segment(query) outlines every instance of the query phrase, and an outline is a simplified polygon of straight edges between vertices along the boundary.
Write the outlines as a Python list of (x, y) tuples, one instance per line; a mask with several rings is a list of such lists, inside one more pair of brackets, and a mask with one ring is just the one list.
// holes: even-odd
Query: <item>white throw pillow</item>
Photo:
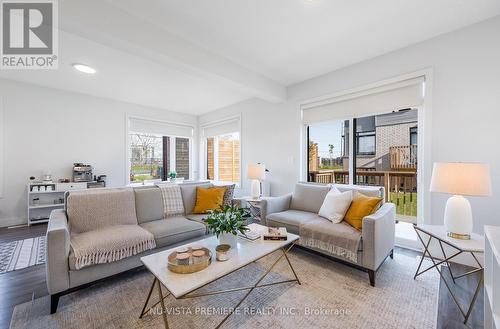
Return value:
[(346, 213), (349, 208), (353, 198), (352, 191), (340, 192), (335, 186), (326, 196), (324, 201), (319, 211), (319, 216), (323, 217), (331, 221), (336, 224), (341, 222), (343, 220)]

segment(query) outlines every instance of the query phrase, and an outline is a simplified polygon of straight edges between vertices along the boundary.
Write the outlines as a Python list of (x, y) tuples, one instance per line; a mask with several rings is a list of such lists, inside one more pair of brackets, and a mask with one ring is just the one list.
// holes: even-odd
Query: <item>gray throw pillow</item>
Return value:
[(233, 185), (227, 185), (223, 187), (225, 187), (225, 191), (223, 199), (223, 205), (226, 206), (226, 205), (230, 206), (232, 203), (233, 198), (234, 194), (235, 184), (231, 184)]

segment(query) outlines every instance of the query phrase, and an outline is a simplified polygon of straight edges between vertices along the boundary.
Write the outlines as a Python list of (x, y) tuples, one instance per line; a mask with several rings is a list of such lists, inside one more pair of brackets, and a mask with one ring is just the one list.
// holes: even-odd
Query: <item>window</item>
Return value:
[(375, 116), (369, 116), (367, 117), (357, 118), (355, 127), (356, 131), (356, 142), (355, 140), (356, 148), (356, 155), (376, 155), (376, 144), (375, 121)]
[[(130, 132), (130, 152), (131, 156), (130, 163), (130, 182), (134, 183), (157, 179), (167, 180), (169, 171), (176, 171), (178, 178), (190, 179), (190, 138), (185, 138)], [(175, 157), (175, 161), (171, 160)]]
[(418, 141), (418, 128), (416, 127), (411, 127), (410, 130), (410, 145), (417, 145)]
[(357, 155), (375, 155), (375, 145), (376, 147), (375, 140), (376, 136), (375, 131), (371, 131), (373, 132), (369, 132), (357, 133), (357, 137), (356, 135), (357, 140), (356, 144), (357, 148)]
[(191, 148), (193, 128), (188, 126), (176, 125), (157, 121), (153, 121), (135, 118), (129, 118), (129, 143), (130, 169), (129, 174), (131, 183), (139, 183), (148, 180), (167, 180), (169, 171), (177, 171), (177, 178), (190, 179), (191, 173)]
[(240, 133), (240, 124), (241, 120), (239, 115), (219, 121), (201, 125), (201, 141), (204, 146), (204, 154), (203, 158), (204, 174), (202, 178), (214, 181), (229, 183), (234, 183), (239, 186), (241, 182), (241, 156)]
[(207, 171), (206, 175), (207, 179), (217, 181), (238, 183), (239, 185), (241, 179), (240, 174), (240, 142), (239, 133), (230, 133), (217, 136), (206, 138), (206, 157), (207, 163), (206, 167)]
[(131, 156), (130, 163), (130, 182), (141, 182), (145, 180), (156, 179), (162, 179), (164, 176), (163, 141), (163, 137), (157, 135), (141, 133), (130, 133), (130, 151)]

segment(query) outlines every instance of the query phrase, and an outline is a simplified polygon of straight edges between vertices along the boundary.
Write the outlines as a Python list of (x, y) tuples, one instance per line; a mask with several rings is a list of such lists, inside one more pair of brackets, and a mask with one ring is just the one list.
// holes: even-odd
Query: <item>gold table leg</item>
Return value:
[(164, 324), (165, 329), (167, 329), (169, 328), (168, 324), (167, 315), (167, 311), (165, 307), (163, 293), (162, 294), (161, 284), (159, 280), (157, 280), (158, 296), (159, 296), (162, 309), (162, 313)]
[[(422, 232), (430, 237), (426, 244), (416, 227), (415, 229), (418, 237), (424, 248), (422, 258), (415, 274), (414, 278), (435, 267), (451, 296), (454, 302), (458, 308), (464, 319), (463, 323), (466, 324), (471, 314), (479, 293), (480, 288), (483, 281), (484, 269), (483, 267), (473, 252), (469, 252), (479, 266), (475, 269), (457, 276), (452, 273), (449, 261), (453, 258), (465, 252), (450, 244), (450, 246), (460, 251), (450, 256), (447, 256), (442, 245), (443, 242), (448, 245), (449, 244), (425, 232)], [(478, 272), (480, 276), (474, 294), (467, 310), (465, 311), (462, 307), (445, 278), (439, 266), (444, 263), (447, 264), (453, 283), (455, 283), (455, 280), (462, 277)], [(445, 260), (438, 261), (438, 259), (431, 255), (429, 250), (430, 243), (433, 238), (437, 240), (439, 244)], [(433, 265), (420, 272), (419, 271), (426, 253), (428, 255), (433, 264)]]

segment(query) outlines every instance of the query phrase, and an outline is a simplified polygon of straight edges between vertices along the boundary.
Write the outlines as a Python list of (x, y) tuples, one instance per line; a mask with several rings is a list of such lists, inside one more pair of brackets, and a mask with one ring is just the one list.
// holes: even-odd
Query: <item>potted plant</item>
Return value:
[(171, 171), (168, 172), (168, 177), (169, 177), (171, 181), (175, 181), (177, 176), (177, 174), (175, 170)]
[(211, 232), (215, 234), (218, 239), (219, 237), (220, 244), (227, 244), (233, 247), (235, 247), (237, 243), (236, 241), (238, 233), (243, 233), (249, 230), (247, 226), (244, 223), (245, 219), (249, 218), (250, 214), (248, 210), (232, 205), (225, 205), (216, 210), (209, 212), (206, 221), (208, 227)]

